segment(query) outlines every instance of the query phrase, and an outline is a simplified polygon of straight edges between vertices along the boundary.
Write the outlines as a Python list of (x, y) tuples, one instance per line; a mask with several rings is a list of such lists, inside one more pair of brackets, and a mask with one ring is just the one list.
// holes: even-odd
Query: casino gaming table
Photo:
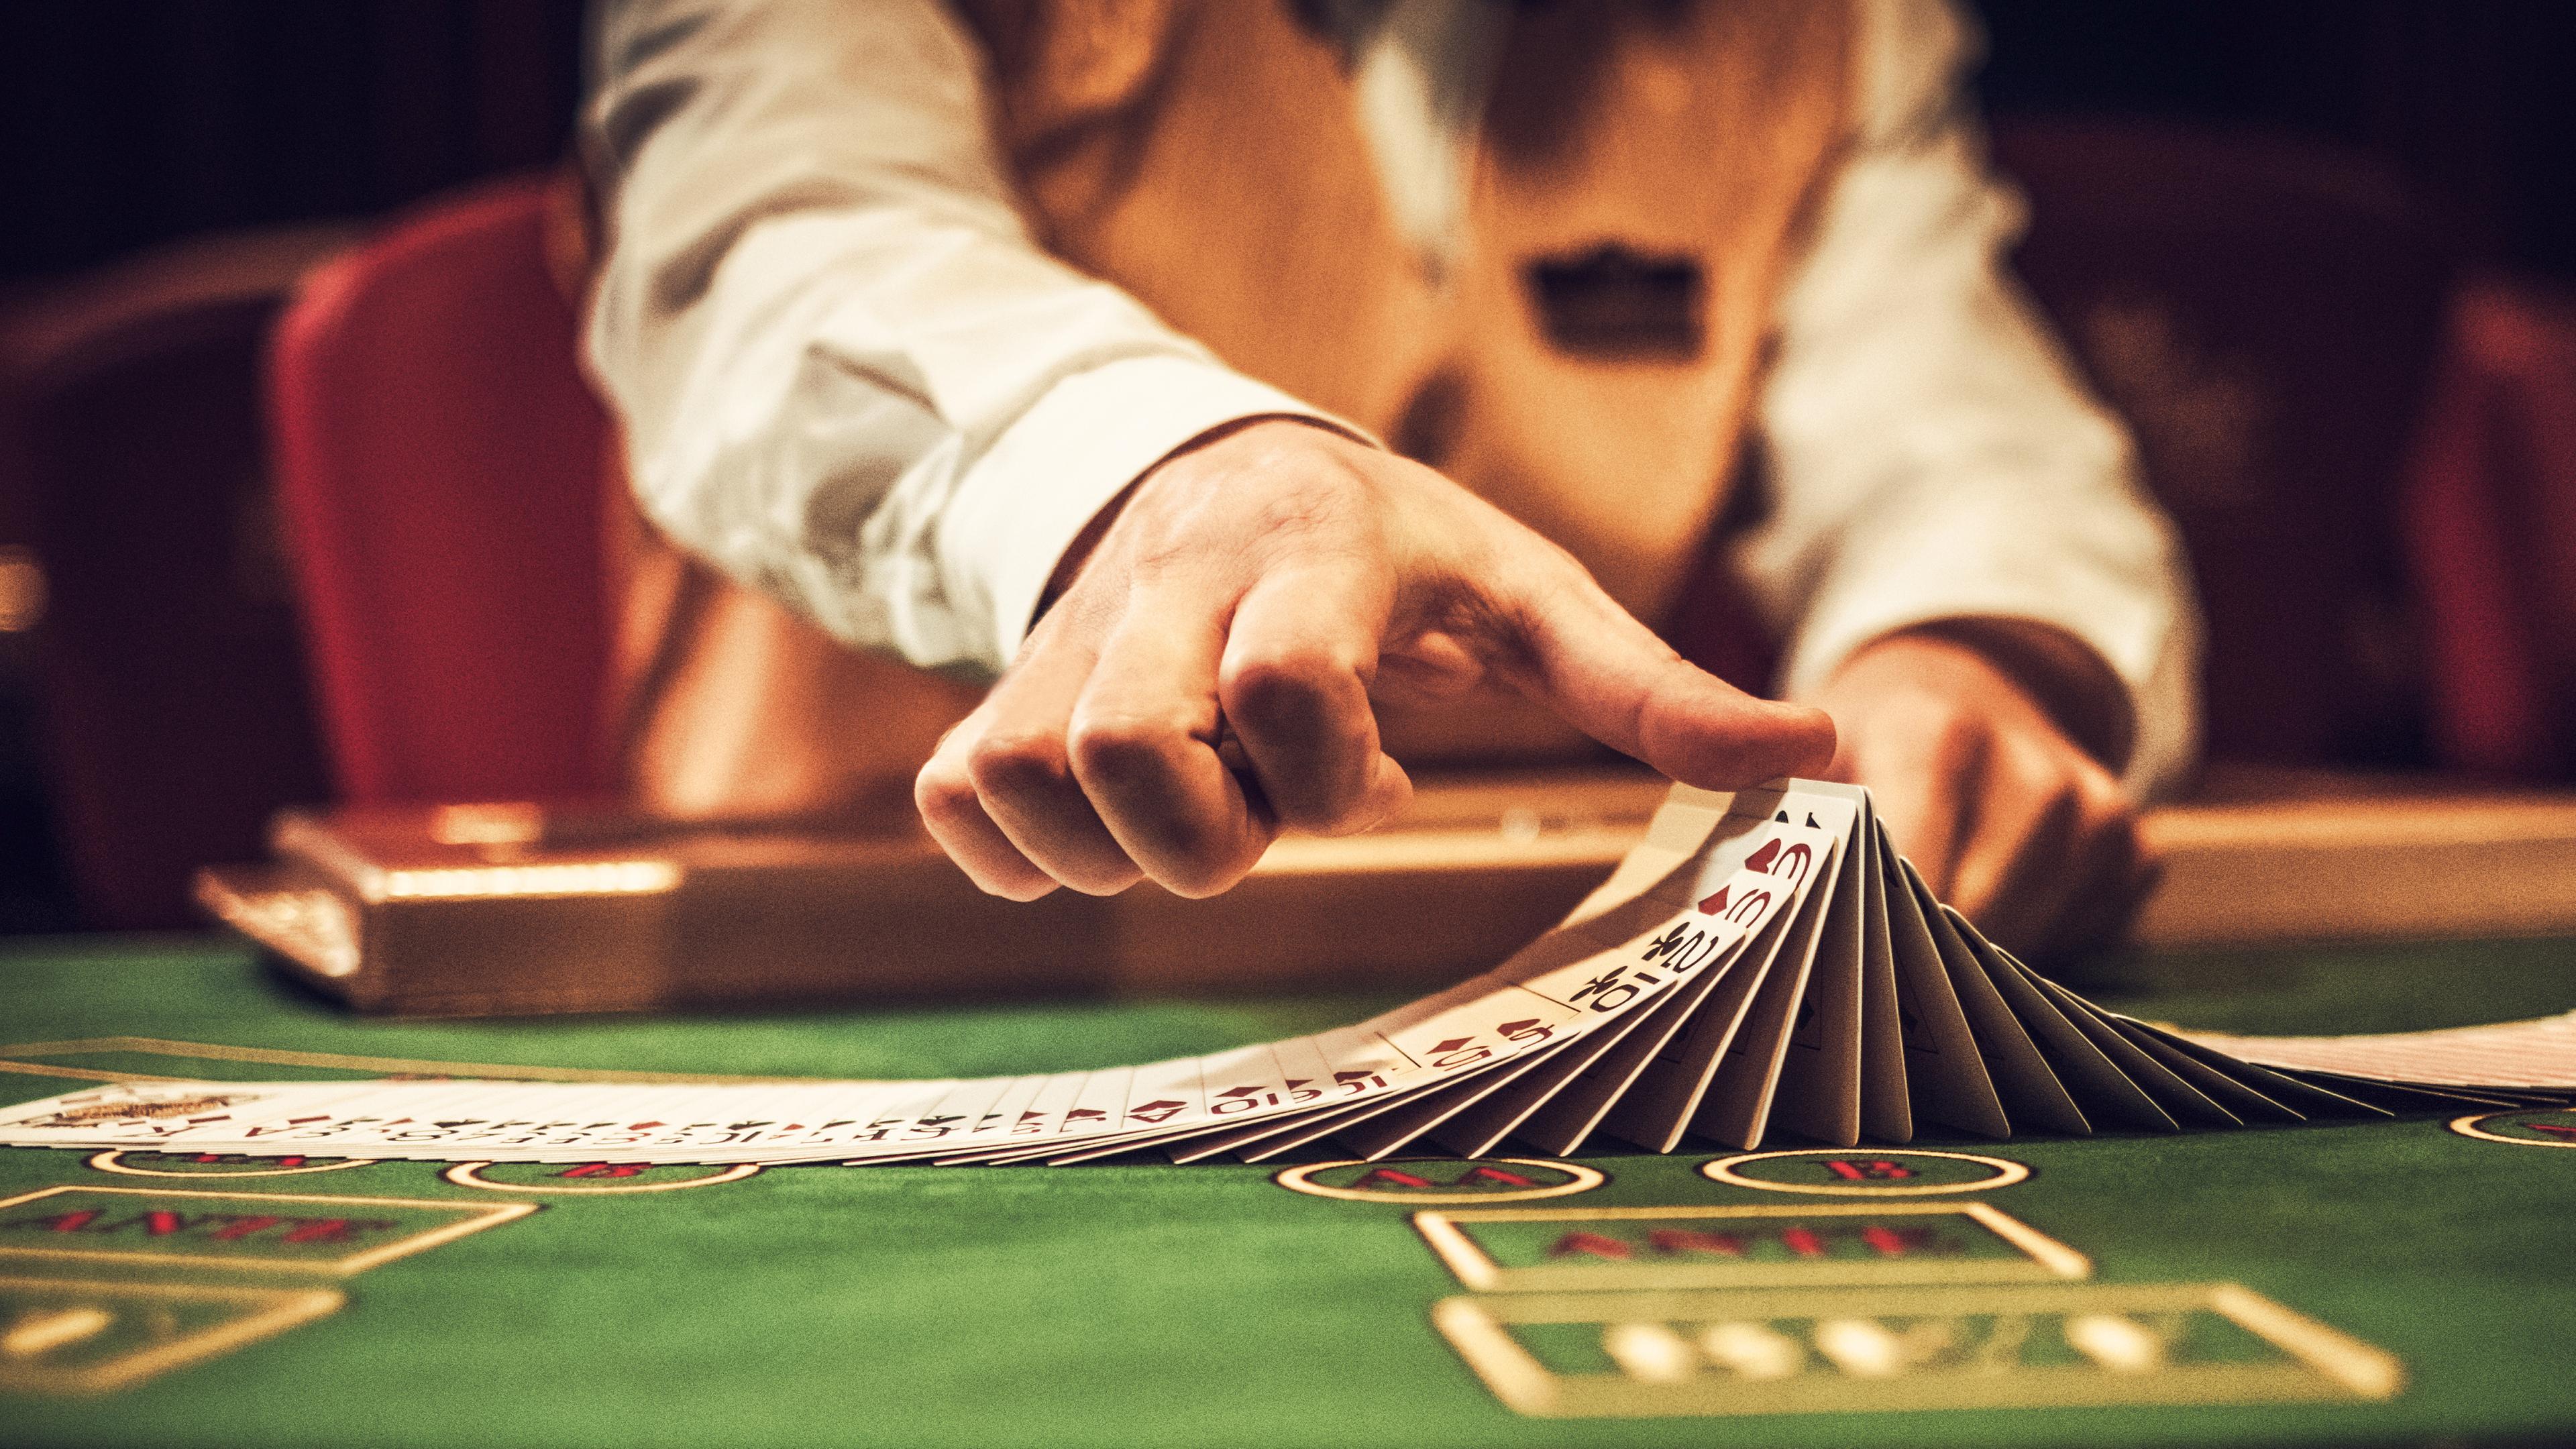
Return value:
[[(1793, 1141), (1642, 1157), (1607, 1143), (1567, 1160), (1026, 1168), (488, 1166), (0, 1151), (0, 1444), (132, 1446), (1049, 1445), (2209, 1444), (2543, 1442), (2574, 1438), (2576, 1112), (2517, 1111), (2199, 1133), (1827, 1150)], [(22, 1101), (125, 1075), (262, 1079), (402, 1073), (939, 1076), (1113, 1065), (1310, 1032), (1390, 1003), (1353, 998), (1051, 1003), (808, 1015), (429, 1023), (358, 1020), (287, 985), (229, 941), (177, 938), (41, 942), (0, 951), (0, 1088)], [(2576, 992), (2576, 941), (2523, 940), (2149, 956), (2113, 963), (2080, 984), (2109, 1006), (2198, 1027), (2257, 1032), (2418, 1029), (2560, 1012)]]

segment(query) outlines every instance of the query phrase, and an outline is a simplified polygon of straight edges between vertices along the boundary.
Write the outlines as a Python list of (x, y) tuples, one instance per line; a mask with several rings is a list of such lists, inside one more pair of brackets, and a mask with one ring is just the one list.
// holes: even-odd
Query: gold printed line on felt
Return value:
[(0, 1277), (0, 1290), (89, 1291), (105, 1302), (124, 1299), (236, 1302), (250, 1310), (242, 1317), (94, 1365), (58, 1373), (0, 1374), (0, 1388), (17, 1391), (99, 1394), (126, 1388), (174, 1368), (220, 1355), (328, 1315), (347, 1302), (339, 1289), (283, 1289), (174, 1283), (169, 1284)]
[(232, 1270), (302, 1272), (347, 1276), (538, 1212), (540, 1205), (532, 1203), (224, 1190), (56, 1184), (0, 1199), (0, 1209), (65, 1194), (126, 1196), (161, 1202), (176, 1198), (269, 1204), (286, 1203), (404, 1208), (459, 1214), (455, 1221), (422, 1229), (338, 1259), (303, 1259), (181, 1253), (138, 1253), (107, 1249), (0, 1246), (0, 1257)]
[(12, 1073), (61, 1079), (106, 1082), (170, 1082), (192, 1080), (186, 1078), (6, 1060), (0, 1060), (0, 1073)]

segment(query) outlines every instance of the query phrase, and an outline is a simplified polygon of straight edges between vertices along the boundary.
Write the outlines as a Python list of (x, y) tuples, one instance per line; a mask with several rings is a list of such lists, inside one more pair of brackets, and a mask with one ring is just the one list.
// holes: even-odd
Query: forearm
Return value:
[(1060, 556), (1102, 506), (1158, 460), (1214, 427), (1248, 416), (1309, 411), (1295, 400), (1231, 372), (1122, 292), (1044, 255), (1018, 219), (1010, 183), (986, 133), (980, 55), (943, 7), (925, 0), (847, 6), (804, 0), (631, 0), (609, 10), (587, 137), (607, 195), (610, 244), (590, 317), (590, 361), (625, 428), (632, 481), (648, 515), (687, 547), (857, 644), (892, 648), (918, 663), (999, 666), (1013, 654)]
[(1893, 643), (1918, 640), (1975, 654), (2032, 700), (2056, 727), (2105, 769), (2116, 774), (2125, 768), (2135, 744), (2135, 706), (2131, 690), (2090, 645), (2062, 629), (2024, 619), (1988, 616), (1966, 616), (1937, 620), (1881, 637), (1858, 652)]

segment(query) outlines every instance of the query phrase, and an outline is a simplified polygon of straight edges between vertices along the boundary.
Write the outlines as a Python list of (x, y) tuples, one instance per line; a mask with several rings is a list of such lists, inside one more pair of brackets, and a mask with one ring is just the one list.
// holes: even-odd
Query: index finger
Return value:
[(1727, 790), (1823, 769), (1834, 754), (1835, 728), (1829, 716), (1814, 707), (1757, 699), (1691, 664), (1604, 593), (1588, 574), (1569, 564), (1570, 573), (1530, 587), (1510, 603), (1528, 656), (1519, 668), (1504, 671), (1521, 685), (1585, 733), (1654, 767), (1672, 779), (1706, 789)]

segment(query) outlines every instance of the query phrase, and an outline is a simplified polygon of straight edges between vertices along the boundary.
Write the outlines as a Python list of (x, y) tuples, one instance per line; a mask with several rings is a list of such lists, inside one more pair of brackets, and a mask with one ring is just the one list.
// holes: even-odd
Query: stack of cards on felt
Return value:
[(1151, 1152), (1177, 1162), (1266, 1160), (1307, 1148), (1377, 1159), (1399, 1153), (1575, 1152), (1589, 1142), (1667, 1153), (1692, 1140), (1745, 1149), (1783, 1135), (1839, 1146), (1906, 1143), (1924, 1126), (1983, 1136), (2177, 1130), (2482, 1104), (2510, 1106), (2567, 1100), (2576, 1086), (2576, 1018), (2397, 1037), (2228, 1038), (2184, 1033), (2110, 1012), (2035, 974), (1939, 901), (1893, 847), (1860, 788), (1794, 780), (1725, 796), (1676, 787), (1637, 848), (1563, 923), (1490, 972), (1366, 1022), (1292, 1040), (1116, 1069), (940, 1081), (796, 1081), (657, 1085), (458, 1080), (118, 1083), (0, 1112), (0, 1144), (504, 1162), (1069, 1164)]

